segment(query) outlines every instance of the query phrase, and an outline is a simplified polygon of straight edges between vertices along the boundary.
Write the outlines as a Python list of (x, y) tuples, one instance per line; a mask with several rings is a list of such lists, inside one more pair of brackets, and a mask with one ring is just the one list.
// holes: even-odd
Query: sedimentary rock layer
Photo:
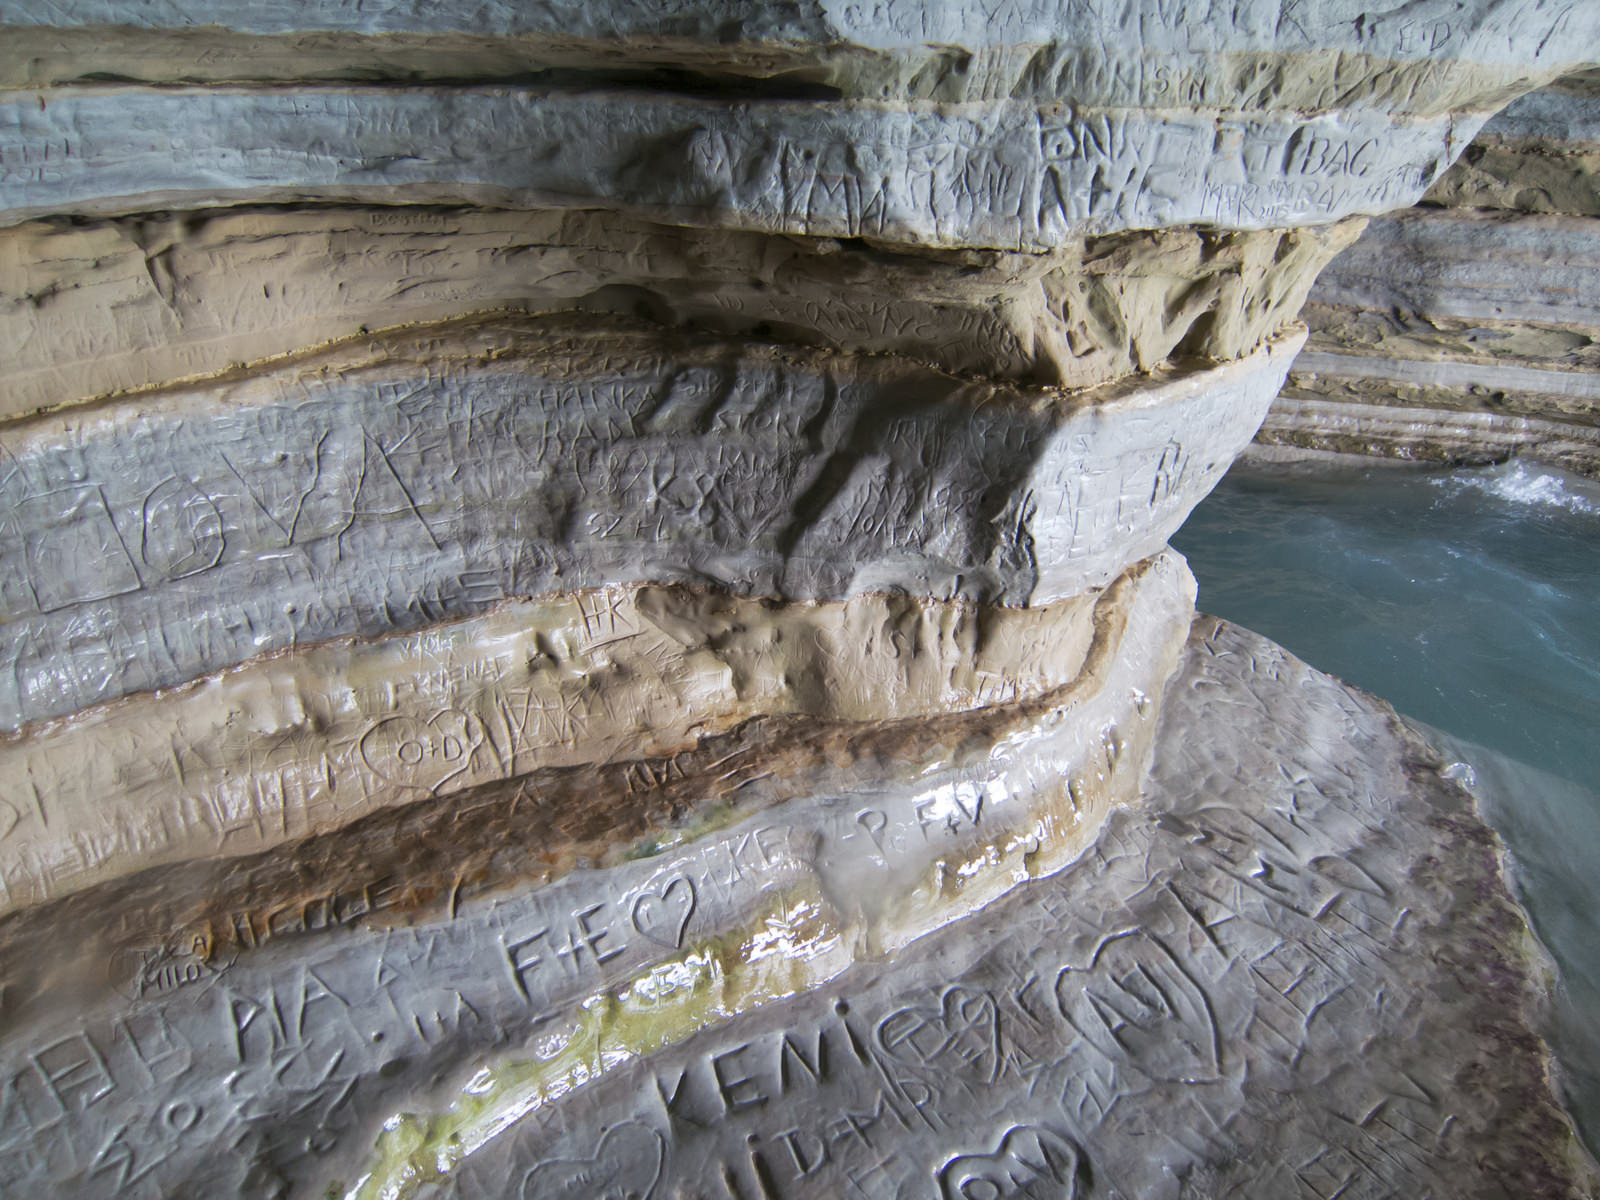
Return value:
[(1083, 388), (1156, 367), (1174, 355), (1224, 361), (1243, 356), (1292, 321), (1317, 270), (1358, 234), (1361, 224), (1230, 234), (1177, 229), (1074, 240), (1047, 254), (987, 251), (913, 252), (906, 247), (667, 227), (597, 212), (523, 212), (415, 207), (321, 208), (254, 208), (88, 222), (33, 222), (0, 232), (0, 352), (10, 368), (0, 383), (0, 416), (198, 376), (382, 329), (494, 311), (616, 313), (697, 331), (931, 360), (947, 370)]
[(1571, 76), (1515, 101), (1483, 127), (1460, 159), (1428, 192), (1428, 202), (1444, 206), (1498, 209), (1600, 217), (1600, 72), (1592, 71)]
[(1520, 99), (1486, 127), (1459, 167), (1429, 194), (1429, 205), (1371, 222), (1361, 238), (1319, 275), (1304, 312), (1312, 335), (1260, 437), (1267, 444), (1445, 462), (1483, 462), (1520, 454), (1584, 473), (1596, 472), (1595, 427), (1600, 424), (1600, 292), (1593, 283), (1600, 250), (1594, 171), (1585, 164), (1600, 143), (1600, 92), (1590, 74)]
[(0, 0), (0, 607), (0, 1193), (64, 1195), (672, 1197), (1343, 1194), (1578, 1195), (1594, 1178), (1550, 1094), (1535, 1000), (1543, 967), (1467, 800), (1391, 714), (1246, 635), (1192, 621), (1193, 577), (1163, 543), (1250, 438), (1305, 334), (1292, 318), (1311, 273), (1370, 215), (1415, 201), (1497, 105), (1579, 62), (1600, 37), (1600, 11), (1542, 0), (1419, 0), (1380, 14), (1349, 0), (1249, 0), (1205, 14), (1157, 0), (971, 4), (194, 1), (183, 6)]
[[(720, 733), (713, 704), (679, 749), (656, 740), (618, 747), (574, 711), (566, 728), (518, 733), (514, 709), (497, 735), (521, 751), (516, 762), (474, 763), (438, 784), (435, 748), (471, 721), (471, 711), (452, 712), (413, 739), (423, 752), (378, 774), (354, 758), (339, 731), (302, 730), (296, 751), (278, 752), (279, 808), (246, 813), (220, 836), (210, 814), (130, 787), (85, 817), (90, 835), (53, 848), (110, 850), (95, 869), (43, 879), (47, 894), (70, 898), (7, 915), (1, 960), (11, 1018), (76, 977), (85, 987), (115, 986), (141, 995), (164, 988), (162, 972), (175, 961), (184, 970), (201, 944), (209, 960), (307, 933), (331, 933), (362, 920), (389, 925), (423, 912), (456, 912), (463, 900), (663, 852), (779, 804), (809, 796), (826, 811), (839, 801), (816, 799), (855, 770), (879, 793), (914, 787), (915, 844), (872, 812), (849, 815), (865, 840), (895, 847), (896, 862), (913, 874), (936, 826), (955, 833), (939, 779), (952, 778), (969, 826), (984, 822), (986, 837), (1025, 834), (1048, 816), (1051, 857), (1078, 852), (1111, 803), (1133, 799), (1147, 763), (1149, 729), (1193, 604), (1193, 580), (1171, 552), (1132, 570), (1093, 602), (1042, 612), (1032, 627), (1057, 625), (1077, 658), (1013, 697), (977, 704), (957, 686), (945, 687), (942, 706), (926, 696), (863, 696), (847, 717), (825, 702), (773, 686), (747, 719)], [(962, 649), (905, 643), (896, 657), (954, 674), (992, 663), (1006, 630), (991, 627)], [(52, 961), (48, 946), (69, 926), (97, 949), (76, 967)], [(305, 768), (308, 762), (367, 789), (338, 807), (299, 801), (339, 799)], [(429, 706), (399, 696), (375, 728), (380, 739)], [(51, 850), (51, 830), (42, 825), (24, 835), (36, 850)], [(144, 713), (143, 732), (160, 737), (161, 711)], [(193, 797), (198, 780), (189, 779), (178, 789)]]
[[(1342, 375), (1326, 377), (1307, 372), (1299, 386), (1286, 391), (1274, 403), (1256, 437), (1252, 453), (1265, 446), (1287, 451), (1382, 457), (1439, 465), (1499, 463), (1518, 456), (1549, 463), (1580, 473), (1600, 477), (1600, 429), (1589, 423), (1580, 424), (1490, 411), (1462, 410), (1457, 390), (1393, 383), (1394, 375), (1368, 380)], [(1442, 398), (1443, 407), (1421, 407), (1416, 403), (1419, 395)], [(1356, 400), (1330, 398), (1352, 392)]]
[(1412, 118), (1358, 110), (1329, 114), (1039, 106), (1009, 99), (962, 105), (823, 104), (776, 100), (745, 104), (654, 93), (516, 88), (86, 89), (0, 96), (0, 159), (15, 165), (0, 177), (0, 225), (57, 213), (91, 214), (271, 201), (474, 204), (497, 207), (612, 208), (668, 223), (829, 237), (863, 237), (921, 245), (1049, 251), (1065, 238), (1200, 223), (1226, 229), (1259, 229), (1326, 222), (1415, 203), (1489, 113)]
[(750, 96), (791, 94), (952, 102), (1022, 97), (1133, 107), (1248, 106), (1314, 110), (1353, 104), (1424, 114), (1500, 103), (1534, 83), (1572, 69), (1597, 36), (1596, 15), (1579, 5), (1422, 3), (1387, 12), (1365, 11), (1347, 0), (1315, 0), (1290, 6), (1267, 0), (1232, 5), (1225, 15), (1180, 14), (1169, 1), (971, 5), (801, 3), (770, 7), (717, 2), (636, 5), (392, 4), (376, 12), (342, 3), (242, 4), (235, 0), (185, 5), (181, 16), (165, 8), (63, 0), (44, 8), (13, 0), (0, 7), (0, 23), (10, 27), (0, 82), (11, 87), (114, 78), (150, 81), (502, 79), (578, 72)]
[(678, 338), (591, 322), (582, 329), (488, 321), (371, 340), (271, 371), (18, 423), (2, 435), (9, 468), (0, 489), (12, 518), (0, 533), (0, 554), (20, 568), (0, 579), (0, 725), (13, 728), (142, 690), (168, 686), (298, 642), (387, 633), (483, 611), (502, 598), (633, 582), (705, 583), (748, 594), (824, 600), (883, 590), (1015, 604), (1048, 601), (1106, 583), (1129, 563), (1156, 552), (1254, 433), (1302, 336), (1283, 337), (1230, 365), (1159, 371), (1142, 380), (1074, 393), (981, 383), (890, 358), (856, 358)]
[(1504, 211), (1421, 207), (1370, 222), (1361, 238), (1322, 273), (1304, 316), (1314, 333), (1307, 351), (1472, 362), (1594, 374), (1600, 361), (1600, 222), (1573, 216), (1509, 214)]
[[(969, 739), (961, 754), (816, 764), (797, 786), (804, 797), (630, 861), (581, 870), (546, 886), (471, 897), (405, 927), (371, 928), (369, 918), (209, 958), (203, 939), (149, 960), (130, 993), (86, 989), (79, 1012), (36, 1006), (5, 1030), (0, 1179), (64, 1196), (172, 1191), (549, 1196), (597, 1186), (638, 1194), (821, 1194), (855, 1186), (868, 1196), (955, 1196), (1003, 1180), (1038, 1194), (1176, 1194), (1281, 1194), (1359, 1186), (1377, 1193), (1446, 1187), (1455, 1196), (1581, 1196), (1596, 1180), (1551, 1094), (1542, 1044), (1530, 1037), (1543, 961), (1502, 885), (1496, 844), (1433, 755), (1383, 708), (1248, 635), (1202, 621), (1163, 700), (1146, 807), (1114, 812), (1079, 865), (1051, 876), (1086, 840), (1058, 770), (1033, 767), (1052, 734)], [(1055, 816), (1019, 819), (1051, 777), (1061, 789)]]
[[(367, 1154), (385, 1119), (381, 1097), (396, 1087), (428, 1094), (435, 1081), (510, 1038), (540, 1037), (537, 1013), (583, 1003), (596, 986), (629, 977), (664, 1001), (682, 962), (723, 975), (720, 999), (698, 1016), (710, 1022), (833, 975), (854, 957), (889, 953), (1082, 853), (1112, 804), (1137, 796), (1160, 698), (1186, 634), (1194, 585), (1171, 554), (1131, 574), (1096, 605), (1094, 640), (1075, 679), (1026, 699), (926, 718), (815, 722), (798, 732), (761, 726), (675, 760), (642, 761), (634, 793), (603, 773), (531, 772), (507, 787), (424, 810), (422, 827), (387, 817), (222, 871), (188, 868), (132, 878), (7, 920), (7, 1044), (20, 1047), (48, 1034), (71, 990), (89, 1019), (153, 1021), (199, 1056), (141, 1097), (130, 1092), (100, 1111), (143, 1127), (181, 1099), (198, 1111), (147, 1186), (166, 1190), (178, 1178), (230, 1192), (259, 1189), (279, 1174), (320, 1192), (327, 1183), (321, 1152), (306, 1153), (306, 1136), (346, 1156)], [(371, 1009), (322, 1031), (351, 1042), (328, 1058), (308, 1045), (307, 1074), (287, 1066), (279, 1044), (262, 1076), (231, 1064), (269, 1025), (206, 1037), (219, 1001), (227, 1008), (287, 970), (351, 999), (349, 971), (387, 986), (410, 974), (398, 956), (408, 912), (441, 938), (428, 954), (433, 983), (401, 984), (395, 998), (408, 1006), (440, 986), (459, 1003), (418, 1027), (437, 1047), (406, 1051), (411, 1019)], [(104, 1181), (91, 1162), (61, 1173), (59, 1157), (41, 1176), (91, 1195)], [(71, 928), (85, 943), (81, 961), (36, 953), (41, 941)], [(0, 1114), (6, 1147), (27, 1141), (28, 1097)], [(570, 910), (582, 944), (564, 949), (549, 916)], [(302, 1003), (289, 1019), (296, 1035), (318, 1038), (318, 1015)], [(224, 1163), (205, 1149), (242, 1136), (258, 1147)], [(72, 1121), (68, 1142), (92, 1135), (97, 1116)], [(13, 1185), (24, 1158), (4, 1157), (0, 1178)], [(334, 895), (329, 919), (297, 920)], [(352, 1093), (338, 1063), (369, 1079)], [(53, 1141), (44, 1158), (72, 1149)]]
[[(902, 722), (1071, 691), (1080, 708), (1097, 695), (1113, 657), (1133, 654), (1185, 611), (1191, 589), (1174, 559), (1129, 571), (1112, 589), (1042, 607), (1019, 610), (878, 594), (830, 604), (783, 603), (686, 588), (623, 588), (502, 604), (484, 616), (373, 642), (341, 643), (267, 658), (174, 691), (101, 707), (0, 744), (1, 879), (7, 907), (24, 906), (157, 863), (246, 855), (355, 822), (371, 813), (540, 771), (674, 758), (757, 718), (803, 717), (813, 722)], [(1100, 698), (1107, 712), (1086, 718), (1086, 730), (1113, 721), (1128, 697), (1121, 692)], [(1124, 628), (1134, 611), (1166, 613), (1148, 628)], [(1161, 678), (1137, 682), (1146, 697), (1158, 693)]]

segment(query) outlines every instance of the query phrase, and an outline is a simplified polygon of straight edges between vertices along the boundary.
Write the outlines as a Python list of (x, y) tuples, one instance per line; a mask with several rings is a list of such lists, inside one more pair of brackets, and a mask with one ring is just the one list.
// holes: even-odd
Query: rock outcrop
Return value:
[(1537, 1027), (1548, 968), (1502, 883), (1495, 844), (1435, 759), (1384, 710), (1251, 636), (1194, 618), (1194, 580), (1165, 541), (1251, 439), (1306, 335), (1296, 317), (1316, 272), (1375, 216), (1415, 203), (1500, 105), (1593, 59), (1600, 15), (1524, 0), (1363, 13), (1340, 0), (1179, 13), (1163, 0), (1108, 5), (346, 4), (0, 4), (0, 348), (0, 816), (0, 1190), (68, 1195), (900, 1196), (1418, 1193), (1582, 1195), (1594, 1172), (1553, 1096)]
[(1517, 100), (1485, 125), (1463, 156), (1430, 190), (1423, 204), (1407, 212), (1375, 219), (1356, 243), (1324, 269), (1304, 310), (1312, 337), (1260, 434), (1261, 443), (1281, 448), (1376, 455), (1439, 462), (1498, 462), (1517, 455), (1600, 476), (1600, 296), (1593, 279), (1600, 246), (1600, 193), (1595, 168), (1600, 152), (1600, 74), (1586, 71)]

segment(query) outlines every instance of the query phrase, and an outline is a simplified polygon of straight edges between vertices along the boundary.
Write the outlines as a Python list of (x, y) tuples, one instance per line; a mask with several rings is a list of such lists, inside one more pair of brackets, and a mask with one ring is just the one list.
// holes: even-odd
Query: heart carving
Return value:
[(1021, 1198), (1025, 1200), (1075, 1200), (1083, 1167), (1081, 1151), (1070, 1140), (1042, 1127), (1016, 1126), (1006, 1133), (995, 1153), (963, 1155), (951, 1159), (939, 1173), (942, 1200), (990, 1200), (995, 1197)]
[(369, 768), (391, 784), (416, 788), (433, 793), (452, 778), (468, 770), (483, 739), (482, 727), (474, 716), (456, 709), (445, 709), (426, 719), (408, 715), (396, 715), (379, 720), (364, 733), (358, 745), (362, 759)]
[(664, 1157), (664, 1141), (659, 1133), (645, 1125), (629, 1122), (611, 1129), (600, 1140), (592, 1157), (585, 1159), (555, 1159), (541, 1163), (529, 1170), (524, 1177), (521, 1193), (523, 1200), (648, 1200), (659, 1178)]
[(695, 909), (696, 895), (692, 881), (686, 876), (676, 875), (658, 892), (644, 891), (634, 899), (630, 915), (633, 928), (648, 940), (669, 949), (681, 948), (686, 926)]
[(1200, 983), (1162, 942), (1140, 930), (1111, 937), (1102, 942), (1086, 968), (1064, 967), (1056, 980), (1057, 1004), (1063, 1016), (1102, 1054), (1115, 1063), (1129, 1065), (1152, 1080), (1189, 1083), (1215, 1080), (1219, 1075), (1220, 1036), (1213, 1014), (1213, 1003)]
[(877, 1042), (890, 1057), (912, 1066), (953, 1071), (989, 1084), (998, 1077), (1001, 1060), (998, 1010), (994, 998), (987, 992), (953, 985), (944, 991), (936, 1005), (910, 1005), (897, 1009), (877, 1024)]

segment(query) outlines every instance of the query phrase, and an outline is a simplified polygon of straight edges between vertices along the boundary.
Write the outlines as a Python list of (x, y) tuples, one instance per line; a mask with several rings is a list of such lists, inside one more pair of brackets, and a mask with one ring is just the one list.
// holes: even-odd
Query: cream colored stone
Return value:
[(40, 902), (143, 867), (212, 855), (241, 856), (347, 824), (374, 811), (541, 769), (671, 757), (756, 716), (791, 714), (832, 721), (897, 721), (1034, 697), (1080, 679), (1098, 618), (1093, 593), (1043, 608), (1012, 609), (880, 595), (829, 604), (790, 604), (680, 588), (641, 587), (570, 593), (546, 600), (510, 602), (481, 617), (373, 642), (351, 642), (276, 655), (176, 690), (98, 708), (0, 744), (0, 876), (8, 909)]
[[(593, 890), (596, 869), (619, 869), (655, 902), (624, 894), (609, 900), (615, 943), (632, 942), (631, 962), (656, 963), (663, 953), (759, 929), (775, 895), (819, 890), (851, 956), (887, 953), (1072, 860), (1086, 848), (1113, 805), (1135, 801), (1148, 762), (1162, 684), (1171, 672), (1192, 612), (1194, 583), (1181, 558), (1169, 551), (1132, 569), (1091, 602), (1064, 606), (1066, 640), (1077, 659), (1028, 693), (954, 709), (971, 699), (936, 681), (951, 666), (994, 660), (975, 647), (956, 648), (927, 678), (932, 690), (900, 713), (863, 709), (846, 721), (802, 714), (796, 697), (773, 697), (762, 714), (719, 733), (714, 701), (678, 755), (633, 746), (638, 757), (607, 764), (601, 739), (588, 740), (595, 762), (564, 766), (559, 733), (525, 751), (517, 774), (416, 799), (393, 790), (337, 827), (305, 838), (260, 829), (251, 855), (203, 845), (201, 859), (147, 838), (78, 892), (8, 914), (0, 964), (6, 979), (9, 1031), (57, 1020), (60, 996), (157, 998), (239, 962), (300, 957), (328, 934), (372, 937), (375, 930), (468, 914), (456, 931), (506, 929), (508, 902), (525, 917)], [(536, 979), (527, 960), (511, 988), (563, 996), (586, 981), (551, 958), (557, 972)], [(47, 949), (69, 927), (78, 950), (70, 960), (57, 960)], [(300, 760), (319, 766), (318, 733), (299, 737)], [(771, 964), (800, 984), (804, 962)], [(979, 611), (978, 626), (999, 614)]]
[(1282, 452), (1278, 458), (1292, 457), (1294, 452), (1349, 454), (1433, 464), (1467, 464), (1500, 462), (1513, 457), (1529, 458), (1600, 478), (1600, 430), (1591, 424), (1552, 420), (1506, 412), (1465, 409), (1459, 405), (1428, 408), (1404, 401), (1415, 398), (1417, 389), (1400, 395), (1391, 384), (1371, 391), (1382, 395), (1386, 403), (1363, 403), (1329, 398), (1345, 392), (1324, 377), (1311, 377), (1311, 387), (1291, 387), (1274, 403), (1249, 453), (1268, 447)]
[(1359, 220), (1324, 228), (1239, 233), (1143, 232), (1075, 242), (1049, 254), (914, 251), (905, 247), (658, 226), (607, 214), (401, 208), (250, 209), (62, 225), (34, 223), (0, 231), (0, 354), (11, 367), (0, 381), (0, 417), (116, 392), (200, 377), (394, 326), (423, 324), (483, 312), (611, 312), (722, 335), (926, 359), (955, 372), (1084, 388), (1155, 367), (1175, 353), (1225, 361), (1248, 353), (1292, 320), (1317, 272), (1361, 230)]

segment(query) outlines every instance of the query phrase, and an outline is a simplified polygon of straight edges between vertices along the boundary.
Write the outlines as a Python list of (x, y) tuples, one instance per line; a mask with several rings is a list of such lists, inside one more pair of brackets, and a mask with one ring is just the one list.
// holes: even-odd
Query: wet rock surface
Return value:
[(47, 1010), (7, 1031), (6, 1179), (50, 1181), (57, 1194), (103, 1194), (108, 1180), (156, 1194), (179, 1186), (239, 1190), (565, 1195), (581, 1181), (646, 1194), (958, 1196), (1007, 1179), (1019, 1195), (1316, 1194), (1329, 1189), (1582, 1196), (1595, 1180), (1548, 1089), (1546, 1051), (1533, 1035), (1545, 962), (1501, 883), (1498, 845), (1434, 755), (1381, 706), (1244, 632), (1201, 619), (1166, 690), (1142, 801), (1072, 833), (1070, 822), (1020, 823), (1016, 780), (922, 772), (915, 794), (887, 792), (857, 766), (810, 796), (614, 866), (589, 866), (543, 887), (455, 900), (447, 911), (373, 929), (373, 915), (209, 957), (176, 948), (71, 1017)]
[[(1247, 634), (1194, 618), (1194, 579), (1164, 543), (1254, 434), (1306, 334), (1296, 317), (1315, 273), (1373, 218), (1416, 202), (1498, 107), (1594, 58), (1596, 13), (1534, 0), (1424, 1), (1382, 14), (1339, 0), (1178, 12), (1169, 4), (364, 4), (0, 4), (0, 824), (0, 1193), (75, 1196), (875, 1196), (1580, 1195), (1594, 1179), (1552, 1094), (1538, 1028), (1550, 974), (1500, 880), (1498, 850), (1433, 756), (1383, 709)], [(1488, 368), (1559, 375), (1583, 405), (1582, 271), (1500, 320)], [(1414, 334), (1377, 283), (1340, 301), (1373, 366)], [(1378, 227), (1392, 269), (1451, 242)], [(1462, 284), (1490, 296), (1502, 269), (1462, 257)], [(1568, 237), (1556, 220), (1516, 244)]]
[[(1499, 847), (1430, 750), (1410, 737), (1383, 705), (1307, 668), (1263, 640), (1202, 617), (1167, 695), (1144, 809), (1116, 813), (1082, 863), (1018, 891), (882, 967), (853, 966), (816, 995), (636, 1064), (620, 1059), (601, 1081), (533, 1109), (523, 1131), (489, 1147), (441, 1193), (551, 1195), (582, 1165), (654, 1194), (821, 1194), (831, 1187), (871, 1196), (1314, 1195), (1328, 1192), (1582, 1195), (1593, 1183), (1574, 1141), (1557, 1150), (1545, 1138), (1565, 1120), (1547, 1101), (1520, 1110), (1516, 1094), (1542, 1095), (1547, 1064), (1504, 1014), (1535, 1001), (1539, 954), (1497, 880)], [(624, 1121), (594, 1140), (593, 1111)], [(1422, 1009), (1451, 1014), (1438, 1028), (1417, 1025)], [(1468, 1081), (1494, 1074), (1496, 1087), (1467, 1097)], [(1476, 1152), (1489, 1130), (1507, 1149)]]

